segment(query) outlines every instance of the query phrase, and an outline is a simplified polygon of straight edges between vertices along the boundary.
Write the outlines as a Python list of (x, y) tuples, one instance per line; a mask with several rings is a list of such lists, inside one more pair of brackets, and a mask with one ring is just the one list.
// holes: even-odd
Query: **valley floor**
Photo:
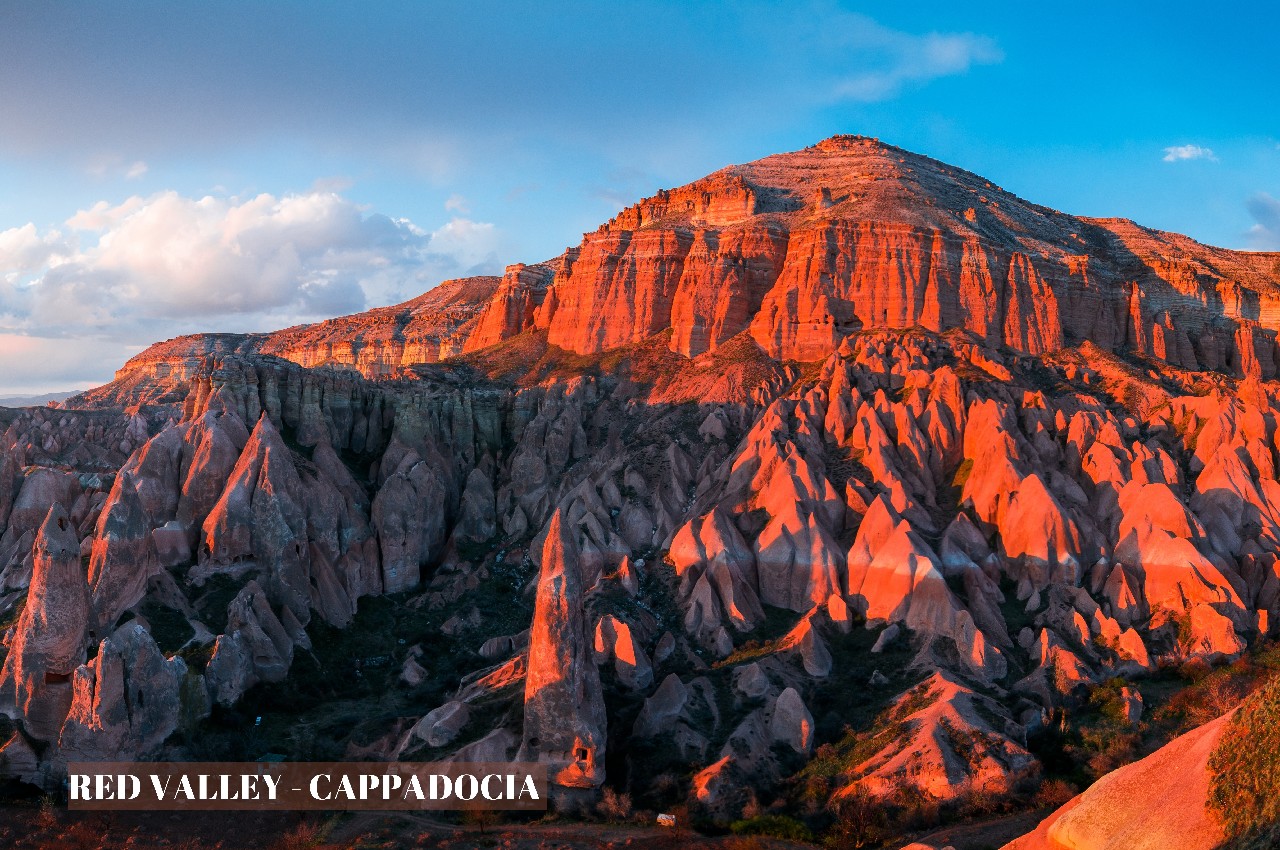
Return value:
[(461, 825), (414, 813), (257, 813), (253, 812), (189, 814), (168, 812), (122, 813), (74, 812), (33, 802), (0, 802), (0, 848), (39, 850), (161, 850), (312, 850), (420, 848), (467, 850), (474, 848), (500, 848), (504, 850), (614, 850), (639, 847), (648, 850), (682, 850), (693, 846), (724, 850), (790, 850), (810, 846), (771, 838), (728, 836), (704, 836), (693, 831), (652, 826), (577, 823)]
[[(0, 802), (0, 848), (51, 850), (160, 850), (314, 850), (410, 848), (532, 850), (612, 850), (639, 848), (646, 850), (681, 850), (692, 847), (726, 850), (790, 850), (818, 846), (759, 836), (711, 836), (685, 829), (668, 829), (645, 825), (558, 822), (518, 824), (457, 824), (449, 814), (381, 813), (268, 813), (74, 812), (32, 800)], [(927, 847), (951, 847), (955, 850), (988, 850), (1031, 830), (1047, 812), (1035, 811), (954, 824), (914, 839)], [(883, 847), (918, 846), (905, 836)]]

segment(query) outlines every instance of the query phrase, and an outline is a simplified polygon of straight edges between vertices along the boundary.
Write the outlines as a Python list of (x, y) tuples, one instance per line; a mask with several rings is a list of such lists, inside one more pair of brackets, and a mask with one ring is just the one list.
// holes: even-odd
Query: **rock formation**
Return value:
[(839, 135), (806, 149), (727, 168), (694, 183), (641, 200), (548, 264), (509, 266), (505, 276), (454, 280), (405, 304), (266, 335), (200, 335), (170, 341), (132, 358), (116, 379), (133, 388), (146, 378), (186, 380), (207, 356), (263, 354), (283, 357), (307, 367), (335, 366), (373, 378), (498, 344), (529, 330), (544, 331), (553, 346), (591, 355), (670, 330), (669, 347), (687, 358), (717, 349), (745, 331), (771, 358), (820, 362), (850, 334), (868, 328), (964, 329), (987, 344), (1039, 355), (1086, 339), (1107, 351), (1128, 347), (1181, 368), (1223, 370), (1270, 380), (1276, 371), (1275, 276), (1267, 257), (1216, 249), (1118, 219), (1082, 219), (1039, 207), (960, 169), (870, 139)]
[(181, 715), (180, 692), (187, 669), (182, 659), (166, 659), (143, 626), (135, 621), (124, 626), (102, 642), (93, 661), (76, 669), (73, 683), (74, 697), (69, 714), (58, 739), (57, 756), (62, 763), (80, 761), (131, 760), (152, 756), (178, 727)]
[(560, 513), (552, 515), (542, 553), (542, 566), (537, 585), (537, 600), (528, 651), (528, 671), (525, 677), (523, 738), (519, 758), (547, 763), (550, 781), (562, 787), (578, 789), (598, 787), (604, 780), (606, 721), (600, 680), (591, 649), (592, 643), (583, 608), (583, 584), (578, 547)]
[(27, 736), (39, 741), (55, 741), (72, 703), (73, 676), (86, 657), (87, 627), (89, 623), (89, 597), (85, 574), (80, 561), (79, 547), (66, 512), (56, 502), (48, 511), (36, 537), (33, 549), (33, 570), (26, 605), (18, 622), (0, 677), (0, 709), (21, 719)]
[(535, 759), (547, 763), (561, 799), (585, 800), (604, 784), (668, 805), (687, 800), (724, 819), (803, 786), (820, 806), (902, 790), (953, 808), (980, 791), (1015, 798), (1038, 774), (1029, 739), (1051, 718), (1070, 718), (1096, 688), (1125, 676), (1129, 720), (1138, 715), (1146, 674), (1238, 658), (1275, 633), (1280, 609), (1280, 388), (1276, 376), (1280, 256), (1219, 250), (1123, 221), (1074, 218), (1021, 200), (975, 175), (865, 138), (842, 137), (723, 171), (634, 204), (554, 260), (443, 284), (404, 304), (268, 334), (202, 334), (161, 342), (124, 364), (115, 381), (52, 409), (0, 410), (0, 615), (12, 621), (0, 684), (0, 708), (21, 727), (0, 753), (0, 769), (50, 782), (62, 757), (140, 756), (177, 746), (176, 723), (199, 731), (209, 703), (241, 713), (332, 697), (373, 718), (332, 732), (344, 757)]
[(1210, 780), (1208, 761), (1231, 715), (1227, 715), (1181, 736), (1152, 755), (1108, 774), (1040, 824), (1034, 832), (1005, 846), (1004, 850), (1131, 850), (1153, 850), (1176, 847), (1192, 850), (1211, 850), (1221, 844), (1224, 838), (1222, 825), (1206, 807)]

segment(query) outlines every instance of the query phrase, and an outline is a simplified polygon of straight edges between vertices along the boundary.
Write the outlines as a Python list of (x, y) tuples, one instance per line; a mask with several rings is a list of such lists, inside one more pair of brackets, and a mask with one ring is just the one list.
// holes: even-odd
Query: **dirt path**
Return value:
[(1032, 831), (1049, 812), (1024, 812), (1003, 817), (948, 826), (912, 840), (934, 848), (953, 847), (957, 850), (996, 850), (1013, 839)]
[(393, 813), (361, 813), (346, 819), (329, 834), (326, 844), (341, 847), (417, 847), (444, 850), (470, 850), (474, 848), (500, 848), (504, 850), (661, 850), (686, 850), (690, 848), (718, 848), (726, 850), (811, 850), (810, 846), (772, 839), (735, 837), (707, 837), (689, 830), (660, 828), (655, 826), (598, 824), (541, 824), (489, 826), (482, 831), (477, 825), (460, 826), (443, 822), (428, 815), (397, 812)]

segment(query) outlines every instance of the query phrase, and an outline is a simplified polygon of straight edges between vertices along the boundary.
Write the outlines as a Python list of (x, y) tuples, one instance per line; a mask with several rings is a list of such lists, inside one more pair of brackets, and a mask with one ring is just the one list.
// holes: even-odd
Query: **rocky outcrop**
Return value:
[(603, 664), (612, 660), (616, 676), (623, 686), (635, 691), (647, 691), (653, 684), (653, 667), (647, 654), (637, 638), (635, 631), (629, 624), (611, 615), (606, 615), (596, 624), (594, 644), (596, 664)]
[(442, 747), (452, 742), (466, 725), (469, 719), (469, 710), (465, 702), (452, 701), (428, 713), (414, 726), (412, 733), (430, 747)]
[(975, 788), (989, 791), (1010, 790), (1019, 780), (1036, 774), (1039, 764), (1024, 747), (1009, 738), (1005, 730), (992, 727), (994, 703), (975, 693), (949, 674), (938, 673), (896, 698), (892, 712), (904, 730), (901, 735), (881, 735), (870, 742), (882, 746), (863, 762), (854, 766), (840, 795), (849, 795), (859, 788), (874, 796), (890, 796), (906, 788), (939, 800), (952, 800)]
[(139, 602), (145, 594), (148, 579), (160, 569), (153, 536), (153, 521), (140, 493), (135, 473), (124, 470), (118, 476), (102, 512), (95, 535), (89, 563), (88, 577), (92, 590), (95, 629), (101, 634), (108, 632), (123, 612)]
[(777, 698), (774, 704), (769, 730), (773, 740), (788, 746), (797, 753), (808, 754), (813, 746), (813, 718), (798, 692), (793, 688), (787, 687)]
[(681, 580), (687, 613), (685, 620), (686, 628), (707, 642), (714, 642), (716, 631), (727, 624), (739, 631), (748, 631), (764, 619), (757, 591), (758, 583), (755, 555), (725, 512), (718, 508), (707, 515), (690, 521), (677, 532), (671, 543), (668, 556)]
[(438, 472), (438, 467), (410, 452), (399, 464), (380, 489), (372, 504), (372, 523), (378, 533), (382, 564), (382, 589), (386, 592), (396, 592), (416, 586), (421, 578), (423, 566), (438, 558), (446, 536), (444, 508), (448, 491)]
[(57, 761), (62, 764), (74, 761), (130, 760), (152, 756), (178, 727), (182, 712), (180, 697), (182, 683), (187, 674), (186, 664), (180, 658), (166, 659), (144, 627), (133, 620), (102, 641), (92, 661), (76, 670), (73, 683), (74, 696), (68, 716), (57, 743)]
[[(256, 581), (250, 581), (229, 605), (226, 632), (218, 636), (204, 676), (212, 699), (225, 704), (233, 704), (246, 691), (259, 682), (277, 682), (284, 679), (292, 661), (295, 640), (270, 605), (266, 595)], [(286, 608), (282, 613), (285, 618), (292, 619), (292, 611)]]
[(583, 607), (583, 587), (577, 546), (561, 514), (557, 511), (550, 520), (541, 557), (542, 564), (537, 586), (537, 599), (530, 638), (524, 696), (524, 727), (519, 759), (546, 762), (552, 783), (574, 789), (594, 789), (603, 783), (606, 736), (606, 719), (599, 675), (591, 650), (592, 642)]
[(27, 601), (16, 627), (0, 677), (0, 710), (21, 721), (26, 734), (37, 741), (55, 741), (73, 702), (73, 676), (86, 657), (86, 631), (90, 621), (89, 592), (79, 553), (79, 547), (66, 512), (54, 503), (40, 528), (33, 549), (34, 566)]
[(202, 572), (230, 570), (238, 563), (250, 560), (265, 574), (265, 589), (275, 603), (289, 607), (295, 616), (305, 622), (310, 612), (309, 566), (307, 556), (307, 526), (303, 485), (287, 447), (268, 417), (262, 415), (254, 429), (218, 502), (204, 521), (201, 548)]
[(1034, 832), (1007, 844), (1003, 850), (1162, 850), (1171, 847), (1206, 850), (1220, 846), (1225, 836), (1221, 824), (1207, 807), (1211, 776), (1208, 767), (1210, 757), (1232, 715), (1227, 715), (1181, 736), (1145, 758), (1107, 774), (1040, 824)]

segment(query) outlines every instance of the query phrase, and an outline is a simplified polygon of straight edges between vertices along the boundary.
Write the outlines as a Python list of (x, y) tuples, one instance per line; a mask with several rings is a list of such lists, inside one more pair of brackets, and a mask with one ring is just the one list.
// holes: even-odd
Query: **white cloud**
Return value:
[(128, 181), (139, 179), (148, 173), (149, 167), (145, 161), (141, 160), (128, 161), (118, 154), (104, 153), (91, 155), (85, 165), (85, 172), (97, 179), (120, 179)]
[[(191, 198), (169, 191), (112, 204), (102, 201), (67, 218), (65, 230), (40, 231), (32, 224), (0, 232), (0, 361), (7, 371), (38, 372), (51, 366), (44, 353), (50, 345), (19, 345), (20, 340), (72, 340), (66, 351), (98, 378), (120, 363), (103, 364), (87, 339), (137, 346), (182, 333), (203, 330), (266, 330), (412, 298), (446, 278), (501, 271), (499, 231), (491, 224), (456, 216), (433, 231), (368, 212), (339, 194), (315, 189), (302, 194), (245, 198), (210, 196)], [(75, 370), (59, 367), (58, 373), (74, 377)]]
[(0, 278), (14, 284), (22, 278), (44, 268), (54, 266), (65, 260), (68, 253), (61, 232), (52, 230), (40, 235), (32, 222), (19, 227), (0, 231)]
[(451, 259), (459, 268), (478, 269), (491, 264), (496, 260), (496, 230), (493, 224), (473, 221), (461, 218), (454, 218), (431, 234), (428, 246), (431, 255)]
[(1260, 192), (1246, 202), (1246, 207), (1256, 222), (1248, 232), (1251, 248), (1255, 250), (1273, 251), (1280, 250), (1280, 201), (1268, 194)]
[(470, 213), (470, 208), (469, 203), (465, 197), (454, 192), (445, 202), (444, 206), (447, 211), (460, 213), (465, 215)]
[(967, 73), (974, 66), (996, 64), (1004, 60), (1003, 52), (992, 38), (971, 33), (929, 33), (917, 35), (888, 28), (863, 15), (829, 11), (821, 17), (822, 32), (816, 35), (817, 44), (835, 61), (858, 69), (837, 74), (831, 93), (836, 99), (873, 102), (891, 99), (909, 86), (923, 84), (935, 79)]
[(139, 196), (132, 196), (120, 204), (114, 206), (105, 201), (99, 201), (87, 210), (79, 210), (64, 223), (74, 230), (105, 230), (126, 218), (146, 204), (146, 200)]
[(1217, 162), (1217, 158), (1211, 149), (1193, 144), (1165, 147), (1164, 152), (1163, 162), (1172, 162), (1202, 159)]

